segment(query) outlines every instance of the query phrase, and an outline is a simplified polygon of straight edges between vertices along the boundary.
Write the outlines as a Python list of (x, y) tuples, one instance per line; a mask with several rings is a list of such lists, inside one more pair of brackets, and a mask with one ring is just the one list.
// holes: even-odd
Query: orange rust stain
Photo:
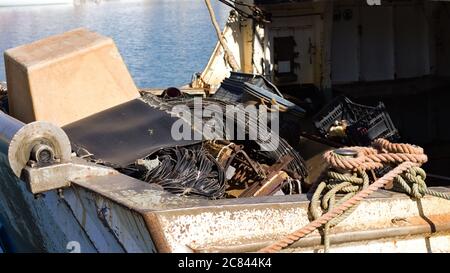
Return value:
[(427, 219), (437, 226), (442, 225), (449, 224), (450, 222), (450, 214), (445, 214), (441, 215), (425, 215), (425, 218), (420, 216), (418, 216), (407, 218), (407, 221), (412, 225), (428, 225), (429, 223)]

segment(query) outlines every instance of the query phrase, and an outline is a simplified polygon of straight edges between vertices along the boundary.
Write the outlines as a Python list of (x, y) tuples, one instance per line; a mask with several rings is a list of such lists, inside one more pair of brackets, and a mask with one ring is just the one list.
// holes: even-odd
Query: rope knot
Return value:
[(426, 195), (427, 191), (427, 187), (425, 182), (426, 174), (424, 170), (418, 167), (412, 167), (400, 175), (396, 176), (394, 179), (394, 188), (392, 189), (402, 192), (406, 193), (416, 200), (420, 199)]

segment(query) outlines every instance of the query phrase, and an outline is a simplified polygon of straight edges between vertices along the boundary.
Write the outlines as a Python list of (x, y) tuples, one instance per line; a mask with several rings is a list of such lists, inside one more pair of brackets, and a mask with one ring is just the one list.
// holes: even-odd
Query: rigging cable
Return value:
[[(217, 0), (220, 2), (230, 7), (236, 11), (239, 14), (244, 17), (248, 19), (253, 19), (257, 21), (261, 21), (267, 23), (271, 21), (266, 19), (265, 12), (256, 6), (254, 5), (243, 3), (238, 2), (233, 0)], [(246, 7), (252, 11), (252, 14), (249, 13), (240, 8), (236, 7), (238, 5)]]

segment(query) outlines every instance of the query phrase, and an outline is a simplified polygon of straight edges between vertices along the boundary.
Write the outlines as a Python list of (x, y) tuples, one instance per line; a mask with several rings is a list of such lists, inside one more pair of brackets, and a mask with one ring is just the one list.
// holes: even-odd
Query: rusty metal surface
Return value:
[[(428, 222), (422, 219), (421, 223), (413, 223), (415, 217), (402, 219), (406, 223), (401, 226), (384, 228), (378, 228), (356, 231), (335, 230), (330, 236), (330, 241), (332, 246), (336, 247), (343, 244), (354, 243), (352, 244), (362, 243), (366, 243), (377, 240), (387, 240), (398, 241), (402, 237), (422, 236), (421, 237), (439, 236), (450, 232), (450, 225), (449, 218), (446, 222), (442, 222), (442, 218), (448, 218), (450, 215), (444, 215), (443, 217), (439, 216), (433, 216), (428, 219), (436, 225), (431, 227)], [(195, 249), (195, 252), (251, 252), (259, 249), (265, 246), (268, 242), (254, 242), (235, 246), (217, 245), (213, 245), (203, 248)], [(291, 250), (287, 250), (288, 253), (294, 249), (300, 252), (310, 249), (322, 249), (322, 237), (317, 234), (298, 241), (291, 246)]]
[[(220, 249), (228, 251), (255, 251), (260, 247), (266, 246), (283, 234), (305, 225), (309, 222), (306, 208), (308, 204), (280, 204), (272, 206), (250, 206), (238, 208), (234, 207), (225, 208), (193, 209), (182, 212), (178, 211), (155, 212), (152, 218), (160, 221), (156, 227), (154, 222), (147, 222), (154, 228), (166, 231), (164, 238), (166, 244), (164, 248), (170, 247), (171, 252), (186, 251), (182, 246), (186, 246), (193, 251), (219, 251)], [(379, 200), (369, 200), (363, 203), (360, 208), (332, 232), (338, 235), (335, 243), (357, 242), (361, 240), (372, 240), (382, 238), (386, 239), (396, 236), (405, 236), (411, 234), (426, 234), (432, 231), (449, 231), (448, 222), (442, 225), (432, 222), (448, 214), (448, 205), (446, 212), (436, 212), (437, 208), (445, 205), (443, 200), (423, 200), (429, 210), (425, 213), (427, 220), (418, 225), (407, 220), (417, 217), (417, 208), (412, 200), (400, 198)], [(293, 247), (319, 246), (320, 239), (318, 231), (305, 238), (303, 242), (299, 241), (299, 245)], [(406, 224), (400, 227), (392, 220), (401, 218), (406, 220)]]
[(240, 197), (260, 196), (264, 196), (271, 195), (281, 188), (282, 183), (288, 179), (289, 177), (285, 171), (283, 171), (287, 166), (293, 159), (291, 156), (286, 155), (281, 158), (277, 163), (267, 168), (267, 177), (262, 181), (258, 183), (255, 183), (241, 194)]
[(286, 172), (282, 171), (278, 171), (278, 172), (271, 174), (265, 182), (265, 183), (252, 195), (256, 197), (259, 196), (265, 196), (274, 194), (277, 191), (281, 188), (283, 182), (288, 180), (290, 178), (289, 177)]
[[(432, 233), (434, 234), (425, 233), (391, 237), (369, 240), (349, 242), (338, 244), (334, 244), (330, 252), (335, 253), (446, 253), (450, 252), (450, 234), (447, 232)], [(309, 247), (300, 247), (287, 249), (282, 252), (309, 253), (320, 253), (324, 251), (319, 246), (313, 246)]]
[[(263, 197), (221, 200), (209, 200), (181, 197), (168, 194), (153, 185), (119, 174), (111, 177), (98, 177), (87, 180), (73, 180), (74, 184), (90, 190), (124, 206), (137, 211), (142, 215), (157, 250), (161, 252), (230, 251), (254, 251), (268, 244), (287, 233), (309, 223), (308, 212), (309, 201), (305, 195)], [(332, 231), (332, 242), (341, 244), (363, 240), (375, 240), (384, 236), (403, 236), (407, 234), (421, 234), (443, 232), (449, 229), (448, 223), (450, 212), (448, 201), (426, 196), (419, 205), (403, 194), (380, 191), (362, 203), (355, 212)], [(304, 249), (311, 246), (318, 246), (319, 235), (317, 231), (292, 247)], [(442, 187), (433, 189), (449, 192), (449, 188)]]

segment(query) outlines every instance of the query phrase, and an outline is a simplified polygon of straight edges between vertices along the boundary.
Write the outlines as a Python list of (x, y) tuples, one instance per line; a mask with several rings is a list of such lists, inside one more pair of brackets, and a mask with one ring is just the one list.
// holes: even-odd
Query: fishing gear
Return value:
[[(191, 147), (173, 147), (163, 149), (139, 162), (147, 168), (141, 178), (144, 182), (155, 183), (163, 187), (165, 190), (174, 194), (191, 195), (213, 199), (218, 199), (223, 197), (225, 192), (225, 178), (223, 169), (214, 157), (205, 150), (200, 147), (193, 146)], [(151, 159), (154, 162), (152, 168), (142, 163), (148, 163)]]

